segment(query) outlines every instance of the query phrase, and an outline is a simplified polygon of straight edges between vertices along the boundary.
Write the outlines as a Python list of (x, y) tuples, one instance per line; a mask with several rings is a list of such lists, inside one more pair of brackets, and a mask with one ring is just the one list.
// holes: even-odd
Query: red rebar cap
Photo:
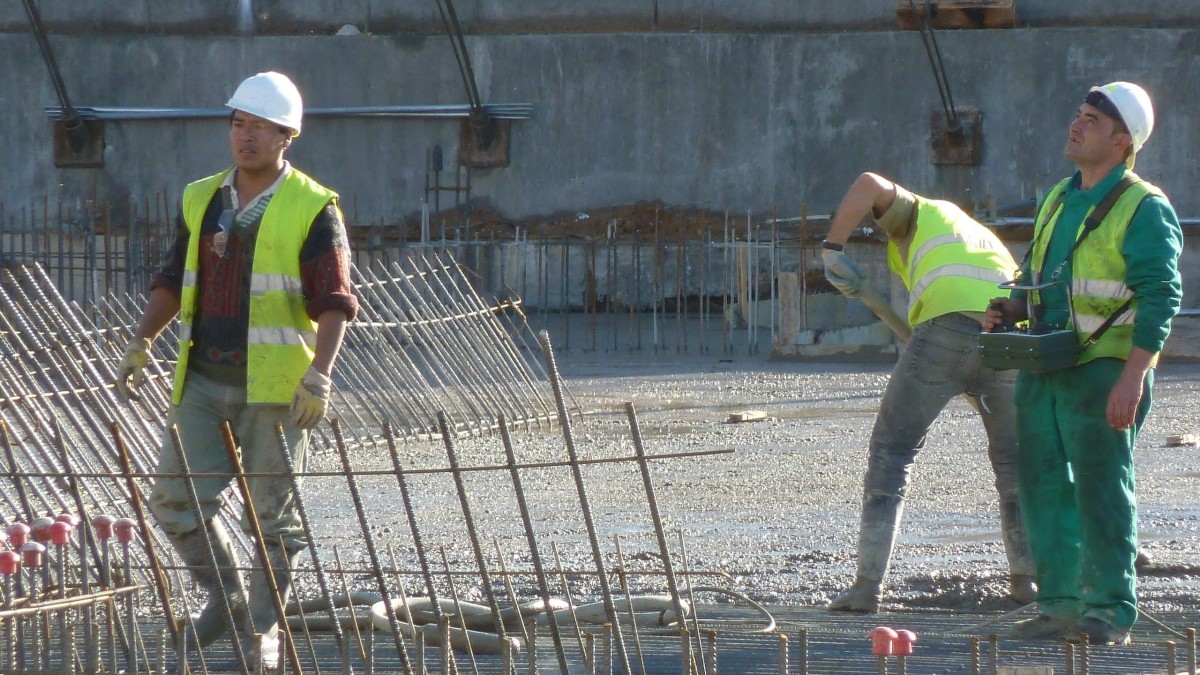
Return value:
[(127, 518), (121, 518), (116, 520), (113, 527), (118, 541), (122, 544), (127, 544), (135, 540), (137, 524), (133, 519)]
[(55, 517), (55, 520), (59, 522), (64, 522), (68, 524), (73, 528), (77, 527), (81, 521), (80, 517), (79, 517), (74, 514), (64, 512)]
[(897, 655), (907, 656), (913, 654), (913, 645), (917, 640), (917, 636), (911, 631), (906, 629), (896, 630), (896, 638), (894, 644), (894, 653)]
[(40, 567), (43, 561), (43, 555), (46, 549), (45, 545), (35, 542), (28, 542), (21, 547), (20, 552), (23, 565), (28, 568), (33, 568)]
[(48, 516), (43, 516), (35, 519), (31, 522), (30, 527), (34, 540), (38, 542), (45, 542), (49, 540), (48, 527), (56, 521)]
[(74, 528), (70, 523), (63, 521), (57, 521), (47, 528), (51, 542), (55, 545), (61, 547), (70, 543), (72, 533)]
[(872, 653), (878, 656), (886, 656), (893, 654), (893, 643), (897, 637), (896, 631), (886, 626), (881, 626), (872, 630), (869, 635), (872, 645)]
[(29, 526), (22, 523), (14, 523), (9, 525), (6, 529), (10, 544), (14, 549), (18, 549), (27, 542), (30, 530)]
[(116, 520), (113, 516), (105, 514), (96, 516), (92, 520), (92, 524), (98, 537), (102, 540), (109, 540), (113, 535), (113, 527)]
[(16, 573), (20, 566), (20, 554), (14, 551), (8, 550), (0, 553), (0, 573), (7, 576)]

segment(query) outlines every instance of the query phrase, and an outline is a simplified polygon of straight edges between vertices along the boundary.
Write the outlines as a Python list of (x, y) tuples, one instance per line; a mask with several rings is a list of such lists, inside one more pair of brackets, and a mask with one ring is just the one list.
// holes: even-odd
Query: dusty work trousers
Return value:
[[(1015, 503), (1017, 492), (1017, 452), (1016, 419), (1013, 397), (1015, 374), (1010, 371), (998, 371), (982, 366), (978, 343), (980, 324), (968, 316), (956, 313), (937, 317), (918, 325), (890, 377), (872, 433), (864, 491), (866, 497), (905, 497), (916, 453), (933, 422), (952, 399), (963, 393), (980, 414), (988, 439), (988, 454), (1002, 503), (1006, 498)], [(1012, 544), (1005, 538), (1011, 574), (1033, 574), (1022, 535), (1013, 533)], [(1019, 528), (1019, 516), (1012, 514), (1015, 527)]]
[[(189, 371), (180, 403), (171, 409), (167, 422), (178, 427), (189, 469), (193, 473), (233, 473), (221, 428), (222, 421), (228, 420), (238, 443), (241, 459), (247, 474), (268, 473), (277, 475), (247, 477), (254, 508), (266, 542), (274, 545), (282, 537), (287, 550), (298, 550), (308, 543), (297, 509), (275, 426), (280, 421), (297, 472), (304, 472), (309, 434), (292, 423), (288, 405), (246, 404), (246, 389), (217, 382)], [(178, 536), (196, 529), (197, 524), (184, 478), (158, 477), (148, 500), (152, 511), (166, 533)], [(220, 494), (232, 482), (230, 477), (198, 477), (192, 481), (205, 521), (216, 515), (221, 505)], [(182, 471), (167, 426), (156, 471), (161, 474), (178, 474)], [(250, 533), (248, 515), (244, 509), (240, 524), (244, 532)]]
[(1124, 360), (1105, 358), (1056, 372), (1041, 374), (1022, 372), (1018, 378), (1017, 397), (1020, 445), (1019, 466), (1020, 500), (1036, 570), (1040, 612), (1066, 620), (1088, 615), (1123, 630), (1131, 627), (1137, 618), (1135, 560), (1137, 553), (1136, 512), (1133, 449), (1139, 431), (1152, 405), (1153, 370), (1148, 372), (1133, 428), (1114, 430), (1106, 420), (1107, 397), (1125, 367)]

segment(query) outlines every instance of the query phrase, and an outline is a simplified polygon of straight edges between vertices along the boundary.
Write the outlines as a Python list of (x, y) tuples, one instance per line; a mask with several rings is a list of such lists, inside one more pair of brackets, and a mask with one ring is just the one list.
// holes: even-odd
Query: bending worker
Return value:
[[(309, 429), (323, 419), (332, 387), (331, 372), (348, 323), (359, 309), (349, 276), (349, 248), (336, 194), (291, 166), (282, 156), (301, 132), (302, 101), (296, 86), (283, 74), (268, 71), (243, 80), (226, 105), (232, 109), (228, 134), (234, 166), (185, 186), (175, 240), (153, 281), (149, 303), (117, 370), (117, 388), (124, 397), (135, 396), (148, 363), (150, 344), (178, 313), (180, 344), (168, 424), (177, 427), (191, 472), (231, 472), (220, 424), (228, 419), (239, 445), (246, 472), (275, 474), (248, 477), (251, 494), (283, 605), (291, 591), (291, 570), (309, 541), (299, 518), (275, 427), (280, 422), (297, 471), (304, 471)], [(178, 554), (210, 594), (208, 605), (186, 626), (185, 638), (206, 647), (226, 632), (226, 614), (218, 593), (224, 592), (239, 629), (246, 628), (243, 649), (249, 652), (255, 634), (261, 635), (262, 657), (269, 667), (277, 655), (277, 619), (273, 597), (261, 565), (250, 575), (247, 600), (231, 540), (219, 521), (220, 495), (230, 479), (206, 477), (193, 480), (204, 520), (197, 524), (183, 478), (158, 478), (148, 502)], [(157, 470), (161, 475), (183, 472), (168, 434), (164, 439)], [(247, 513), (242, 515), (241, 528), (249, 532)]]
[[(1183, 236), (1175, 213), (1164, 193), (1132, 172), (1135, 156), (1153, 130), (1154, 114), (1150, 98), (1139, 85), (1116, 82), (1089, 90), (1070, 125), (1064, 153), (1079, 169), (1050, 190), (1039, 209), (1029, 255), (1019, 271), (1022, 285), (1065, 282), (1037, 293), (1038, 320), (1057, 328), (1069, 327), (1070, 309), (1064, 286), (1072, 288), (1075, 332), (1081, 349), (1074, 365), (1052, 372), (1020, 372), (1017, 384), (1020, 495), (1037, 574), (1039, 615), (1013, 625), (1013, 637), (1058, 637), (1071, 633), (1086, 633), (1093, 643), (1125, 644), (1137, 616), (1135, 560), (1137, 549), (1133, 454), (1135, 440), (1151, 407), (1154, 368), (1182, 299), (1178, 265)], [(986, 328), (1029, 319), (1025, 291), (1014, 291), (1010, 298), (998, 298), (988, 313)], [(1084, 226), (1099, 219), (1094, 230)]]
[(914, 330), (889, 379), (871, 436), (859, 535), (857, 574), (853, 586), (830, 604), (832, 610), (873, 613), (877, 611), (900, 522), (912, 464), (930, 426), (951, 399), (963, 393), (981, 416), (988, 438), (988, 452), (1000, 498), (1000, 523), (1009, 566), (1009, 592), (1022, 605), (1034, 601), (1033, 572), (1019, 510), (1016, 477), (1017, 442), (1013, 392), (1014, 375), (981, 366), (978, 342), (984, 312), (999, 283), (1009, 278), (1017, 266), (1005, 246), (995, 235), (949, 202), (927, 199), (875, 174), (864, 173), (855, 181), (838, 206), (822, 254), (827, 280), (844, 295), (854, 298), (864, 283), (863, 274), (843, 250), (851, 233), (869, 212), (888, 237), (887, 255), (890, 269), (900, 276), (909, 292), (908, 322)]

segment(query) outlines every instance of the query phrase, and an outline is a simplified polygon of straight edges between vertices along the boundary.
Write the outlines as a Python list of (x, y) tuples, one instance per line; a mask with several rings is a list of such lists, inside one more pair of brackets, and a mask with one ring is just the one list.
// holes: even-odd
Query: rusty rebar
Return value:
[(572, 431), (571, 421), (565, 405), (565, 399), (549, 335), (546, 331), (541, 331), (538, 336), (543, 349), (550, 381), (569, 458), (572, 462), (571, 468), (582, 513), (592, 551), (606, 616), (613, 625), (614, 635), (621, 664), (626, 672), (630, 672), (629, 662), (622, 636), (619, 621), (608, 582), (603, 558), (594, 521), (592, 517)]
[(398, 656), (407, 675), (413, 675), (412, 669), (397, 615), (397, 608), (393, 603), (380, 565), (379, 559), (367, 520), (366, 514), (350, 462), (348, 450), (345, 444), (339, 421), (335, 418), (331, 423), (336, 442), (337, 451), (344, 470), (348, 488), (363, 535), (364, 543), (374, 571), (374, 575), (380, 592)]
[(234, 473), (234, 481), (242, 497), (245, 520), (248, 521), (258, 557), (263, 567), (263, 572), (277, 615), (279, 627), (286, 650), (286, 656), (291, 662), (294, 675), (303, 675), (303, 669), (292, 633), (286, 621), (286, 609), (282, 601), (279, 587), (267, 548), (267, 543), (263, 534), (232, 428), (230, 422), (226, 419), (220, 426), (226, 452)]
[(511, 437), (505, 417), (502, 415), (497, 419), (513, 485), (539, 591), (550, 628), (561, 675), (567, 675), (569, 670), (555, 612), (552, 606), (548, 583), (537, 544), (535, 531), (525, 495), (522, 482), (516, 462), (516, 458)]

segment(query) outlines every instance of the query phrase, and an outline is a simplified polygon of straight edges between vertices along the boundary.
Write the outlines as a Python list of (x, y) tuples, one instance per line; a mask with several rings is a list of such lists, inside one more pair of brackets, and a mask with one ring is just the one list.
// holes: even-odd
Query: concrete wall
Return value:
[[(472, 33), (516, 33), (646, 31), (771, 31), (886, 30), (896, 26), (896, 8), (906, 0), (860, 0), (768, 2), (753, 0), (606, 0), (602, 2), (564, 2), (560, 0), (459, 0), (453, 4), (465, 30)], [(42, 0), (36, 3), (45, 25), (55, 32), (124, 31), (139, 33), (204, 33), (233, 31), (260, 34), (309, 34), (332, 33), (347, 23), (369, 32), (442, 32), (436, 2), (387, 2), (379, 0), (207, 0), (203, 2), (164, 2), (153, 0), (128, 0), (118, 3), (96, 0)], [(1014, 0), (1019, 27), (1114, 25), (1149, 27), (1178, 27), (1200, 25), (1200, 7), (1192, 0), (1155, 0), (1133, 3), (1123, 0), (1091, 0), (1079, 3), (1056, 0)], [(24, 31), (28, 23), (21, 2), (9, 2), (0, 7), (0, 30)]]
[[(1158, 128), (1137, 161), (1140, 173), (1164, 187), (1183, 216), (1200, 215), (1196, 137), (1200, 124), (1200, 31), (1200, 2), (1139, 3), (1140, 18), (1118, 0), (1089, 3), (1091, 15), (1053, 0), (1017, 4), (1027, 28), (937, 33), (956, 104), (983, 111), (984, 161), (977, 167), (936, 167), (929, 162), (930, 117), (940, 109), (937, 92), (918, 33), (894, 31), (894, 2), (766, 3), (617, 0), (583, 11), (552, 0), (458, 2), (459, 13), (473, 34), (467, 40), (482, 96), (488, 102), (533, 102), (534, 119), (513, 122), (511, 166), (473, 173), (473, 195), (480, 203), (514, 219), (646, 200), (787, 214), (829, 212), (853, 176), (866, 169), (881, 171), (927, 194), (978, 204), (993, 196), (1001, 203), (1033, 197), (1071, 169), (1061, 155), (1068, 119), (1089, 85), (1115, 79), (1139, 80), (1153, 93), (1160, 114)], [(215, 107), (223, 103), (243, 76), (273, 68), (293, 75), (311, 107), (458, 103), (466, 100), (447, 39), (438, 33), (433, 3), (382, 8), (380, 2), (241, 2), (185, 3), (111, 3), (46, 0), (38, 4), (70, 97), (79, 106)], [(50, 124), (42, 109), (58, 100), (19, 3), (5, 3), (0, 15), (0, 102), (0, 131), (10, 159), (0, 174), (0, 198), (17, 205), (44, 198), (78, 202), (96, 195), (142, 199), (165, 189), (176, 200), (183, 183), (229, 164), (225, 121), (108, 122), (104, 169), (56, 169), (52, 163)], [(459, 125), (449, 121), (311, 119), (288, 157), (340, 193), (354, 222), (395, 221), (418, 212), (425, 182), (425, 153), (438, 143), (454, 158)], [(332, 36), (331, 30), (345, 22), (371, 29), (372, 35)], [(239, 34), (238, 19), (247, 8), (255, 19), (247, 34)], [(707, 32), (680, 32), (702, 14)], [(637, 28), (656, 12), (659, 29)]]

